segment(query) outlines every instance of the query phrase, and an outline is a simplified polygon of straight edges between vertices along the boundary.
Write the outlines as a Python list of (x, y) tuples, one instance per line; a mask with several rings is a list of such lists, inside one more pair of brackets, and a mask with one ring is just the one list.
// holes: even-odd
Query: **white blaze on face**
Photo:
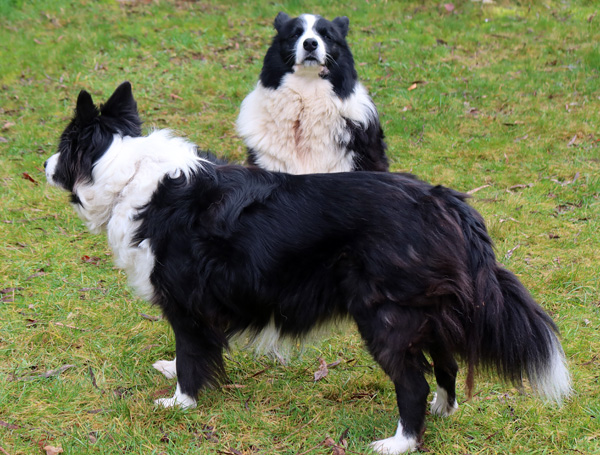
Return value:
[(60, 153), (57, 153), (53, 155), (46, 161), (45, 166), (45, 173), (48, 183), (54, 186), (57, 186), (56, 182), (53, 180), (53, 176), (58, 162), (59, 154)]
[[(316, 32), (315, 28), (318, 16), (306, 14), (299, 17), (304, 23), (304, 33), (301, 35), (296, 44), (296, 64), (299, 65), (303, 64), (307, 66), (320, 65), (325, 65), (326, 50), (325, 43), (320, 35)], [(316, 60), (305, 61), (305, 59), (310, 56), (315, 58)]]

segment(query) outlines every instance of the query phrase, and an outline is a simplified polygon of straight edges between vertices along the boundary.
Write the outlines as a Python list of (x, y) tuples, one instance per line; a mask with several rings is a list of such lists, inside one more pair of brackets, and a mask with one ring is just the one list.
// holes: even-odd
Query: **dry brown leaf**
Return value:
[(38, 183), (36, 180), (31, 177), (29, 173), (25, 172), (22, 173), (22, 178), (29, 181), (34, 184), (37, 185)]
[(45, 451), (46, 455), (57, 455), (61, 453), (63, 453), (63, 451), (62, 447), (58, 447), (47, 445), (48, 446), (44, 446), (43, 449)]
[(162, 319), (162, 317), (160, 316), (149, 315), (144, 313), (139, 313), (140, 316), (145, 319), (153, 321), (158, 321)]
[(327, 376), (328, 372), (328, 368), (327, 363), (321, 356), (318, 360), (320, 365), (319, 366), (318, 370), (314, 373), (314, 378), (315, 382), (318, 381)]
[(323, 441), (323, 445), (326, 447), (332, 447), (336, 445), (334, 440), (330, 437), (328, 437)]

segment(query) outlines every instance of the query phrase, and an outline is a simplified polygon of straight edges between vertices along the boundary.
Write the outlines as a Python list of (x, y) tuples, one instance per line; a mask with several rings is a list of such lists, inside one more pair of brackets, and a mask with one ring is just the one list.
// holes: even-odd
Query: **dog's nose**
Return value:
[(47, 159), (44, 163), (44, 169), (46, 169), (48, 161)]
[(303, 46), (305, 50), (310, 52), (315, 50), (318, 46), (318, 43), (316, 39), (312, 38), (308, 38), (303, 42)]

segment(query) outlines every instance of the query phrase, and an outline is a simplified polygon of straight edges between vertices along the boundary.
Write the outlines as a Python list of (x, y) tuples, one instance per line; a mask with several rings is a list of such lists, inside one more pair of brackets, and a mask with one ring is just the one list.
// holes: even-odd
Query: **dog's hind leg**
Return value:
[(367, 310), (355, 318), (362, 336), (365, 340), (370, 352), (394, 383), (399, 413), (399, 420), (396, 434), (392, 437), (374, 442), (370, 445), (374, 451), (384, 454), (398, 454), (417, 450), (424, 425), (429, 387), (424, 375), (427, 363), (424, 354), (418, 345), (423, 321), (418, 313), (413, 315), (394, 304), (380, 306), (375, 312)]
[(458, 408), (455, 391), (456, 377), (458, 370), (458, 366), (453, 356), (440, 342), (429, 349), (434, 365), (434, 369), (437, 385), (437, 390), (431, 403), (431, 413), (436, 415), (445, 416), (452, 415)]

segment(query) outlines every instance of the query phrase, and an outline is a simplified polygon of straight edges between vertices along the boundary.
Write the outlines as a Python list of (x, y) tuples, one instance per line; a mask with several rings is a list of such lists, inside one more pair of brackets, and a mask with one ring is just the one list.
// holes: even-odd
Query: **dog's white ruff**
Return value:
[[(114, 254), (115, 264), (126, 271), (131, 286), (140, 297), (152, 302), (154, 293), (150, 278), (155, 260), (148, 240), (142, 241), (138, 246), (132, 245), (132, 237), (140, 223), (134, 219), (139, 209), (149, 201), (159, 182), (166, 176), (175, 177), (182, 174), (190, 175), (193, 170), (202, 166), (203, 160), (197, 156), (195, 145), (184, 139), (172, 136), (170, 130), (158, 130), (144, 137), (121, 137), (115, 134), (112, 144), (100, 159), (94, 165), (91, 182), (79, 182), (74, 185), (73, 192), (79, 198), (80, 204), (74, 204), (74, 208), (92, 232), (97, 233), (106, 230), (108, 242)], [(49, 183), (56, 184), (52, 177), (58, 158), (58, 153), (49, 159), (46, 168)]]
[(197, 403), (196, 399), (182, 392), (181, 391), (179, 383), (177, 383), (176, 391), (172, 398), (163, 398), (155, 400), (155, 404), (167, 408), (176, 406), (182, 409), (191, 409), (196, 407)]
[(442, 387), (438, 385), (437, 388), (437, 392), (433, 394), (433, 399), (430, 404), (431, 404), (431, 413), (435, 415), (439, 415), (445, 417), (449, 416), (453, 414), (457, 411), (458, 407), (456, 399), (451, 406), (448, 402), (448, 394), (446, 390)]
[(409, 452), (416, 450), (418, 444), (416, 438), (408, 438), (403, 435), (403, 428), (401, 423), (399, 420), (397, 430), (395, 436), (382, 440), (376, 441), (370, 444), (370, 446), (374, 451), (382, 454), (393, 455)]
[(283, 77), (281, 84), (277, 89), (266, 88), (259, 81), (256, 87), (243, 101), (237, 123), (238, 134), (244, 139), (246, 145), (257, 152), (255, 157), (258, 166), (267, 170), (299, 174), (353, 171), (354, 152), (350, 152), (345, 148), (352, 137), (346, 125), (346, 119), (354, 122), (364, 128), (378, 117), (376, 109), (366, 89), (357, 81), (353, 93), (343, 101), (334, 93), (331, 83), (319, 76), (320, 68), (295, 65), (295, 73), (290, 73)]

